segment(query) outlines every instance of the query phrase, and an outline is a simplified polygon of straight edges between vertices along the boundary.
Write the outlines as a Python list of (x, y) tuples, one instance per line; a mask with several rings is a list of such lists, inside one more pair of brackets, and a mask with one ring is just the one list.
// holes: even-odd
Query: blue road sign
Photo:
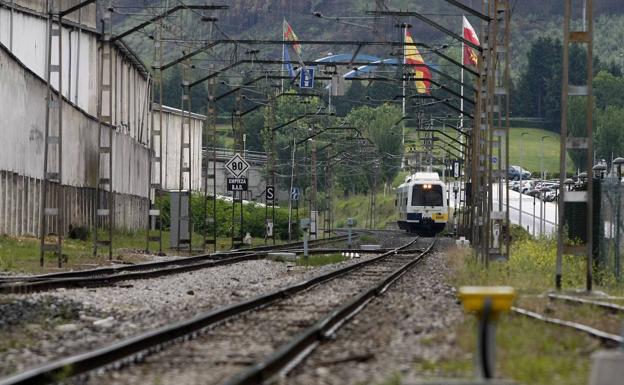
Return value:
[(293, 187), (291, 190), (291, 200), (296, 201), (300, 200), (299, 199), (299, 188), (297, 187)]
[(301, 71), (300, 82), (299, 87), (302, 88), (313, 88), (314, 86), (314, 78), (315, 68), (313, 67), (308, 67)]

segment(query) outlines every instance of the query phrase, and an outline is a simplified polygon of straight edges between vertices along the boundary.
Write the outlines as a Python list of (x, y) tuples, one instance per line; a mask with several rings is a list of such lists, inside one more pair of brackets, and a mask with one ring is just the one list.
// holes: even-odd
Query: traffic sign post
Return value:
[(250, 167), (249, 163), (239, 154), (237, 153), (226, 163), (225, 167), (228, 172), (237, 177), (239, 177), (247, 171)]
[(314, 87), (314, 83), (315, 69), (314, 67), (307, 67), (301, 71), (299, 87), (309, 89)]
[(237, 153), (226, 163), (225, 167), (228, 173), (235, 177), (227, 177), (227, 191), (232, 191), (232, 249), (242, 245), (243, 237), (242, 239), (244, 218), (243, 209), (243, 192), (248, 191), (248, 179), (242, 176), (247, 172), (250, 167), (249, 163), (239, 154)]
[(246, 178), (227, 178), (227, 191), (237, 192), (248, 191), (248, 179)]
[(299, 192), (299, 187), (293, 187), (291, 190), (291, 194), (290, 194), (292, 202), (293, 201), (297, 201), (299, 200), (300, 190)]
[(274, 199), (274, 195), (275, 189), (274, 191), (274, 186), (267, 186), (265, 192), (265, 197), (267, 201), (273, 201)]

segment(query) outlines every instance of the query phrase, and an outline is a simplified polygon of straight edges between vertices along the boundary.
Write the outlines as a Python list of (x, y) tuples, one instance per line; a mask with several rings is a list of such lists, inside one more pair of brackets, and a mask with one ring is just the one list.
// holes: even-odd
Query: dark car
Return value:
[(517, 166), (513, 165), (509, 167), (508, 174), (509, 179), (514, 180), (520, 180), (522, 176), (522, 180), (527, 180), (531, 178), (531, 173), (528, 171), (519, 166)]

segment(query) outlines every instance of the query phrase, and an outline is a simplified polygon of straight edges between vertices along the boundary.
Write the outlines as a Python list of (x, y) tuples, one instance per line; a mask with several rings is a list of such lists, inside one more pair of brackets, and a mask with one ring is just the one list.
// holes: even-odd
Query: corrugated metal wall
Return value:
[[(89, 26), (95, 23), (95, 14), (86, 13), (80, 18), (83, 28), (76, 26), (65, 26), (62, 31), (63, 41), (63, 96), (92, 116), (97, 116), (98, 48), (98, 36)], [(147, 144), (149, 139), (149, 84), (145, 70), (135, 66), (128, 60), (127, 56), (116, 47), (112, 59), (114, 64), (112, 84), (115, 97), (113, 101), (113, 124), (117, 126), (122, 134), (126, 134), (140, 142)], [(46, 80), (46, 36), (47, 20), (33, 11), (12, 9), (0, 7), (0, 43), (7, 47), (28, 68), (41, 78)], [(52, 86), (58, 90), (58, 78), (52, 77)], [(52, 51), (53, 62), (57, 62), (58, 52)], [(30, 8), (41, 8), (31, 4)]]
[[(41, 195), (41, 180), (33, 178), (22, 176), (12, 172), (0, 171), (0, 234), (23, 235), (39, 235), (39, 204)], [(64, 198), (64, 218), (67, 225), (91, 227), (93, 221), (95, 189), (55, 185), (48, 199), (55, 199), (60, 193)], [(115, 225), (117, 229), (134, 230), (144, 228), (146, 213), (148, 209), (148, 199), (126, 194), (116, 194), (115, 200), (114, 217)], [(67, 228), (62, 233), (67, 234)], [(59, 229), (52, 229), (53, 232)]]
[[(180, 160), (181, 130), (183, 119), (182, 110), (167, 107), (163, 107), (163, 113), (162, 122), (163, 128), (162, 132), (163, 148), (163, 188), (169, 190), (175, 190), (179, 189), (180, 165)], [(191, 169), (192, 185), (192, 189), (199, 190), (202, 188), (201, 165), (202, 127), (205, 116), (192, 113), (191, 125), (192, 159)], [(154, 129), (158, 129), (160, 125), (160, 111), (153, 109), (154, 118)], [(188, 149), (185, 149), (185, 159), (188, 159)], [(188, 186), (188, 180), (185, 179), (184, 186)], [(159, 144), (155, 142), (155, 147), (159, 149)], [(154, 175), (157, 181), (157, 173), (154, 171)]]
[[(0, 151), (0, 232), (17, 235), (38, 233), (40, 188), (43, 171), (43, 159), (46, 111), (45, 55), (46, 23), (45, 16), (35, 11), (12, 9), (6, 6), (0, 6), (0, 114), (0, 135), (2, 147)], [(96, 182), (98, 164), (97, 79), (97, 36), (91, 28), (95, 23), (95, 14), (87, 10), (84, 15), (80, 29), (69, 26), (63, 29), (64, 58), (63, 71), (63, 145), (62, 186), (54, 190), (66, 197), (66, 224), (90, 225), (92, 220), (94, 189)], [(149, 81), (143, 67), (132, 64), (130, 54), (116, 47), (113, 57), (113, 124), (116, 128), (113, 134), (113, 189), (116, 193), (115, 204), (115, 226), (124, 229), (145, 228), (148, 206), (148, 188), (149, 142), (152, 117), (149, 100)], [(163, 113), (163, 173), (165, 189), (178, 189), (179, 181), (180, 139), (182, 111), (165, 107)], [(191, 126), (193, 146), (192, 189), (201, 189), (201, 153), (203, 116), (193, 114)], [(21, 1), (20, 3), (34, 9), (44, 1)], [(159, 123), (159, 111), (153, 120)], [(56, 159), (52, 152), (48, 159)]]

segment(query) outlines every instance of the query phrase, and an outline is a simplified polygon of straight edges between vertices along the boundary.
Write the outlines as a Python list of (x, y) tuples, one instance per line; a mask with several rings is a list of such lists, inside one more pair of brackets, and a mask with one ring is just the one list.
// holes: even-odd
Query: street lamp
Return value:
[(539, 189), (539, 191), (541, 196), (540, 213), (540, 236), (542, 236), (545, 231), (546, 219), (545, 220), (546, 212), (546, 204), (545, 199), (546, 193), (551, 191), (551, 189), (547, 187), (543, 187)]
[(544, 170), (544, 139), (549, 138), (553, 139), (552, 138), (551, 136), (542, 136), (541, 139), (541, 179), (542, 181), (545, 179)]
[(600, 178), (598, 179), (604, 179), (605, 173), (607, 169), (607, 167), (606, 165), (602, 163), (599, 163), (592, 167), (593, 172), (594, 170), (594, 175), (596, 175)]
[(618, 178), (622, 179), (622, 166), (624, 163), (624, 158), (620, 157), (616, 157), (612, 162), (613, 165), (617, 167), (617, 172)]
[[(523, 176), (522, 167), (521, 165), (520, 178), (520, 182), (519, 195), (520, 199), (519, 204), (519, 226), (522, 227), (522, 218), (523, 214), (522, 210), (523, 192)], [(524, 144), (523, 139), (525, 135), (529, 135), (529, 133), (528, 132), (524, 132), (520, 134), (521, 142), (521, 148), (524, 149)], [(525, 151), (521, 151), (522, 157), (522, 164), (524, 164), (525, 158)]]
[(533, 229), (532, 227), (533, 236), (535, 236), (536, 215), (536, 196), (539, 192), (539, 190), (533, 189), (529, 191), (526, 193), (533, 196)]
[[(616, 243), (615, 247), (615, 251), (614, 270), (616, 278), (618, 282), (621, 280), (621, 265), (620, 248), (621, 208), (621, 204), (620, 199), (617, 200), (616, 223), (616, 230), (615, 239)], [(617, 167), (618, 181), (616, 185), (616, 191), (621, 192), (622, 164), (624, 164), (624, 158), (618, 157), (612, 161), (612, 164)]]

